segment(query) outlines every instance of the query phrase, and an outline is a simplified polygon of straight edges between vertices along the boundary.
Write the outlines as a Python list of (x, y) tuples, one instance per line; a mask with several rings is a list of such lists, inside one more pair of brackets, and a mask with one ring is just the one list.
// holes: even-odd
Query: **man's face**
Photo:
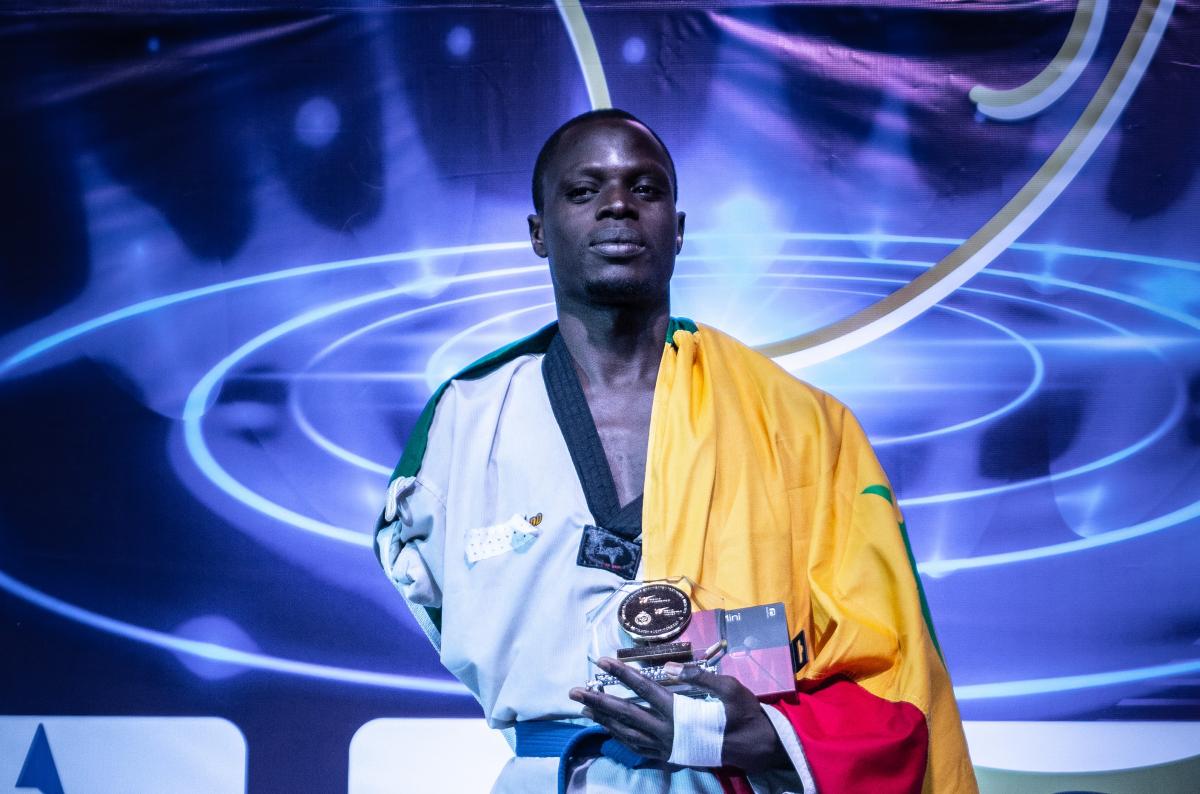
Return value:
[(544, 205), (540, 214), (529, 216), (530, 236), (535, 253), (549, 260), (557, 298), (586, 305), (628, 306), (651, 306), (666, 302), (675, 257), (683, 244), (684, 214), (676, 211), (666, 154), (644, 126), (624, 119), (600, 119), (574, 127), (565, 134), (543, 178)]

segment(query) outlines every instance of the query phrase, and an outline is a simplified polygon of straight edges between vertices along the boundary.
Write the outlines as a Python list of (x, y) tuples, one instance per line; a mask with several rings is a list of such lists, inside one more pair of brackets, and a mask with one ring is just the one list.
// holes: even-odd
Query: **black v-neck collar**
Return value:
[(561, 334), (557, 334), (549, 345), (542, 363), (543, 376), (553, 413), (570, 453), (590, 511), (601, 526), (631, 540), (640, 535), (642, 520), (642, 494), (623, 507), (619, 503), (614, 480), (586, 398), (574, 367), (574, 363)]

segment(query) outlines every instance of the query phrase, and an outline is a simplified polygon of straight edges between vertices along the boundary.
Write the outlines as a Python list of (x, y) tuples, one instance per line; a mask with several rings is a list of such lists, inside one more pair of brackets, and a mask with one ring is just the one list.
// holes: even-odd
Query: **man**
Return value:
[[(923, 603), (890, 491), (857, 423), (844, 407), (723, 334), (669, 316), (669, 281), (685, 234), (673, 163), (659, 137), (630, 114), (609, 109), (568, 120), (546, 143), (535, 167), (529, 234), (535, 254), (549, 260), (559, 322), (478, 361), (438, 389), (421, 416), (394, 475), (375, 541), (381, 562), (440, 651), (442, 663), (476, 694), (492, 727), (516, 729), (515, 753), (493, 791), (781, 791), (862, 792), (974, 791), (974, 782), (949, 682), (922, 613)], [(677, 677), (713, 694), (709, 701), (687, 700), (608, 658), (599, 664), (643, 697), (646, 707), (579, 687), (589, 675), (586, 616), (629, 579), (685, 576), (746, 606), (782, 601), (803, 660), (794, 694), (765, 707), (738, 681), (684, 665)]]

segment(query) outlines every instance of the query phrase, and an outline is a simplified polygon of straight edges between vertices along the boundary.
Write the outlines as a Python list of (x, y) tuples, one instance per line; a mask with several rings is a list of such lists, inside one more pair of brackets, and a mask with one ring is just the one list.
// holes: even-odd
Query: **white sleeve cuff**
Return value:
[(722, 751), (726, 716), (723, 703), (718, 700), (699, 699), (676, 694), (673, 698), (674, 729), (672, 751), (668, 760), (671, 764), (693, 767), (718, 767), (722, 765)]
[(801, 744), (790, 722), (775, 708), (766, 704), (760, 704), (762, 708), (770, 720), (802, 783), (802, 794), (818, 794), (817, 788)]
[(391, 571), (393, 581), (407, 599), (417, 605), (428, 607), (441, 607), (441, 595), (436, 583), (418, 549), (422, 544), (417, 541), (403, 546)]
[(387, 574), (395, 586), (407, 600), (419, 606), (441, 607), (440, 588), (421, 553), (425, 542), (419, 539), (406, 544), (401, 541), (398, 520), (378, 531), (375, 541), (378, 556)]

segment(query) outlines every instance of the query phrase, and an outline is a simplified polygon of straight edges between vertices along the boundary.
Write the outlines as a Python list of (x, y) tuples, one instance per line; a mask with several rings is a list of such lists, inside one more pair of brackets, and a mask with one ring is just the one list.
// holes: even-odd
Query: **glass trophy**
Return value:
[(603, 657), (614, 658), (635, 668), (644, 676), (680, 694), (704, 697), (707, 693), (676, 680), (663, 669), (667, 663), (695, 664), (715, 673), (727, 646), (725, 638), (725, 597), (711, 590), (701, 587), (684, 576), (669, 579), (626, 582), (587, 615), (589, 634), (589, 680), (585, 687), (628, 699), (636, 699), (637, 695), (613, 676), (604, 672), (596, 663)]
[(791, 638), (784, 605), (780, 602), (742, 607), (734, 606), (728, 596), (697, 584), (684, 576), (659, 580), (626, 582), (587, 615), (589, 638), (589, 679), (585, 687), (627, 699), (639, 699), (635, 693), (596, 664), (601, 657), (613, 658), (635, 667), (641, 674), (676, 693), (694, 697), (706, 697), (708, 692), (677, 680), (663, 669), (666, 663), (695, 664), (708, 671), (736, 678), (760, 699), (794, 692), (796, 671), (808, 662), (803, 630)]

